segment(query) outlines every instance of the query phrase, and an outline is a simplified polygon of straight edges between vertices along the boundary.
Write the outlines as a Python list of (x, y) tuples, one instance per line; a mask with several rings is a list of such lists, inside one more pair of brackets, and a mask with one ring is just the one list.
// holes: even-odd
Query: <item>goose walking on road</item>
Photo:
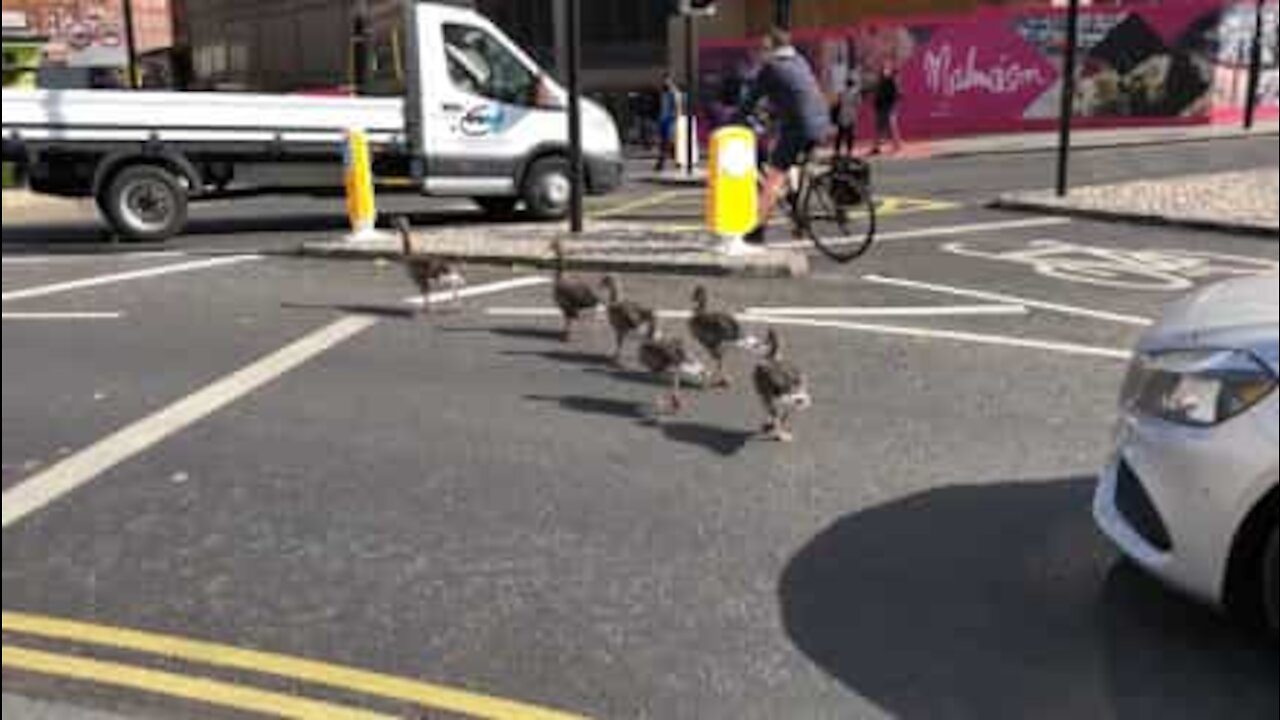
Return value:
[(607, 316), (614, 335), (615, 345), (611, 359), (616, 364), (620, 364), (625, 344), (630, 337), (656, 322), (655, 311), (637, 302), (623, 298), (620, 281), (613, 275), (609, 275), (601, 280), (601, 286), (607, 293)]
[(553, 299), (563, 318), (563, 340), (567, 342), (571, 340), (573, 324), (579, 320), (586, 311), (598, 309), (601, 305), (601, 300), (590, 284), (569, 276), (565, 273), (565, 253), (562, 241), (556, 238), (551, 247), (555, 260), (555, 281), (553, 287)]
[(755, 388), (768, 416), (768, 421), (763, 430), (768, 438), (781, 442), (790, 442), (794, 439), (789, 426), (791, 415), (813, 406), (806, 376), (799, 368), (784, 359), (781, 340), (775, 330), (770, 329), (765, 340), (766, 358), (757, 365), (754, 374)]
[(409, 221), (403, 217), (399, 217), (393, 222), (401, 240), (402, 261), (409, 277), (421, 295), (421, 312), (428, 315), (431, 311), (430, 295), (435, 287), (443, 287), (451, 291), (450, 302), (456, 309), (461, 307), (460, 291), (466, 284), (466, 280), (456, 266), (443, 259), (419, 252)]

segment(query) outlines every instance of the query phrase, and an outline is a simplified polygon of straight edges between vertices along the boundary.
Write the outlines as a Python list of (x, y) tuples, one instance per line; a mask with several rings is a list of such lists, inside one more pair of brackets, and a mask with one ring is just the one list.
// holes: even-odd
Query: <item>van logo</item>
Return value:
[(478, 106), (468, 111), (461, 119), (460, 127), (463, 134), (469, 137), (481, 137), (501, 132), (504, 126), (506, 118), (505, 110), (498, 105)]

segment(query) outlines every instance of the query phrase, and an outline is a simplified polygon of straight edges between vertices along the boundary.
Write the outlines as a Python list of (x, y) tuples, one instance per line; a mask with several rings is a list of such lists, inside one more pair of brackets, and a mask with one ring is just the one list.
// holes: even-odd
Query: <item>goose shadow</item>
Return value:
[(522, 327), (513, 326), (509, 327), (462, 327), (450, 328), (445, 332), (461, 334), (486, 334), (511, 339), (563, 343), (563, 333), (558, 329), (535, 327)]
[(669, 441), (699, 447), (721, 457), (731, 457), (741, 452), (755, 436), (753, 432), (714, 426), (708, 424), (684, 421), (668, 415), (660, 415), (652, 404), (628, 400), (576, 395), (555, 396), (541, 395), (526, 395), (525, 400), (538, 403), (555, 404), (567, 411), (588, 415), (603, 416), (635, 421), (637, 425), (658, 430)]
[(677, 421), (660, 423), (662, 434), (670, 441), (703, 448), (722, 457), (731, 457), (741, 452), (756, 435), (752, 432), (715, 426), (710, 424)]
[(554, 403), (566, 410), (582, 414), (606, 416), (634, 420), (644, 420), (649, 417), (648, 407), (645, 403), (607, 398), (574, 395), (560, 396), (526, 395), (524, 400), (540, 403)]
[(414, 320), (429, 319), (432, 315), (421, 313), (417, 308), (394, 305), (365, 304), (355, 303), (298, 303), (290, 302), (281, 304), (282, 309), (308, 311), (325, 311), (397, 320)]
[(596, 367), (606, 367), (612, 365), (612, 360), (607, 355), (585, 351), (565, 350), (549, 350), (545, 351), (504, 351), (500, 354), (505, 357), (522, 358), (539, 358), (558, 363)]

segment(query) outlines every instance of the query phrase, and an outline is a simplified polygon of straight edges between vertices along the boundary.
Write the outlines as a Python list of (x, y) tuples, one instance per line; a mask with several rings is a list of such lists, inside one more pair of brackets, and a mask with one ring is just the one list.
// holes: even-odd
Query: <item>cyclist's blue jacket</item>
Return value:
[(772, 113), (781, 121), (781, 134), (814, 143), (824, 142), (832, 132), (830, 110), (809, 62), (792, 46), (773, 51), (765, 61), (754, 82), (743, 106), (743, 116), (750, 115), (762, 99), (767, 99)]

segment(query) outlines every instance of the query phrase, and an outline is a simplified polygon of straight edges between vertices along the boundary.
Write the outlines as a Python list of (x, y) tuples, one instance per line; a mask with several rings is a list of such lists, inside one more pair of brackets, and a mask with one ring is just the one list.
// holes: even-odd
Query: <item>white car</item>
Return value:
[(1280, 499), (1277, 491), (1280, 410), (1276, 379), (1280, 373), (1280, 281), (1272, 276), (1233, 281), (1211, 287), (1175, 304), (1140, 342), (1123, 392), (1115, 455), (1101, 478), (1094, 501), (1095, 520), (1126, 556), (1166, 583), (1212, 605), (1277, 632), (1280, 573), (1277, 521)]

